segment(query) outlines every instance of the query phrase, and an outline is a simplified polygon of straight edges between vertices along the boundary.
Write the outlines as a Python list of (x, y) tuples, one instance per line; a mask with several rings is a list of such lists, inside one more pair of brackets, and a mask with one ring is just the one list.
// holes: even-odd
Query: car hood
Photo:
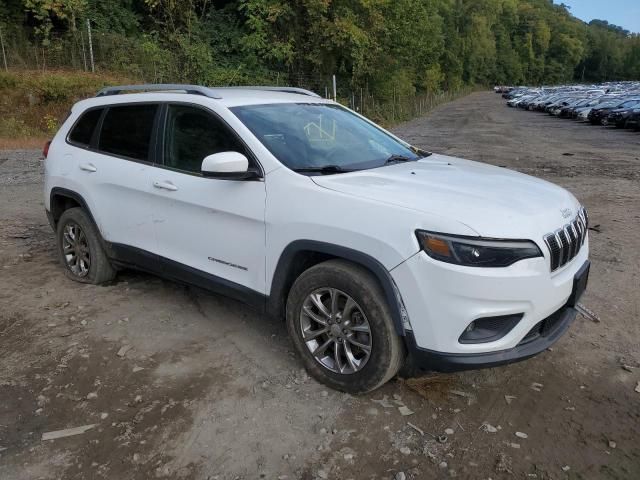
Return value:
[(443, 155), (434, 154), (422, 160), (391, 165), (379, 168), (341, 174), (310, 177), (316, 184), (327, 189), (455, 220), (469, 227), (482, 237), (542, 240), (542, 236), (563, 226), (578, 213), (579, 204), (573, 195), (564, 189), (546, 181), (503, 168)]

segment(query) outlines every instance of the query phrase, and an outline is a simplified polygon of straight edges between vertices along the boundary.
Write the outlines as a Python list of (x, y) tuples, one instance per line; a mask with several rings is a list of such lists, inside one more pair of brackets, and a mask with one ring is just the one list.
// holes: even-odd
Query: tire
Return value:
[[(60, 261), (68, 278), (81, 283), (100, 284), (113, 280), (117, 272), (110, 263), (102, 245), (99, 233), (86, 212), (80, 206), (64, 211), (59, 220), (56, 228), (57, 246)], [(80, 255), (69, 254), (69, 252), (79, 252)]]
[[(366, 393), (380, 387), (396, 375), (404, 362), (405, 354), (403, 342), (396, 332), (384, 292), (375, 277), (364, 268), (343, 260), (329, 260), (308, 269), (297, 278), (287, 296), (286, 319), (289, 335), (309, 374), (319, 381), (334, 389), (354, 394)], [(317, 359), (312, 353), (329, 343), (322, 358)], [(325, 316), (331, 309), (333, 297), (337, 306), (332, 315)], [(324, 314), (313, 299), (325, 306)], [(318, 322), (318, 318), (325, 321), (324, 325)], [(371, 347), (368, 351), (359, 345)], [(318, 336), (323, 329), (328, 331)], [(336, 347), (339, 353), (336, 362)], [(352, 354), (351, 362), (347, 350)]]

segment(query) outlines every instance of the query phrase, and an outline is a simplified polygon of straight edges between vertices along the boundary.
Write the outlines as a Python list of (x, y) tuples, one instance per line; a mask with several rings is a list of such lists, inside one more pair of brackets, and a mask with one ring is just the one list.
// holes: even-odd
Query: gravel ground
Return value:
[[(394, 131), (423, 148), (513, 168), (564, 185), (584, 202), (600, 232), (591, 232), (592, 264), (590, 287), (582, 302), (602, 317), (599, 324), (580, 317), (554, 348), (527, 362), (489, 370), (394, 381), (370, 395), (355, 397), (328, 390), (308, 377), (293, 354), (283, 323), (264, 317), (234, 301), (135, 272), (122, 272), (114, 284), (97, 287), (67, 281), (55, 259), (53, 237), (44, 215), (41, 197), (42, 163), (36, 151), (0, 151), (0, 455), (1, 479), (175, 479), (333, 478), (418, 479), (427, 478), (640, 479), (640, 394), (634, 390), (640, 381), (640, 279), (640, 135), (585, 125), (507, 108), (496, 94), (479, 93), (442, 106), (427, 116), (397, 127)], [(76, 436), (43, 441), (43, 433), (82, 426), (92, 427)]]

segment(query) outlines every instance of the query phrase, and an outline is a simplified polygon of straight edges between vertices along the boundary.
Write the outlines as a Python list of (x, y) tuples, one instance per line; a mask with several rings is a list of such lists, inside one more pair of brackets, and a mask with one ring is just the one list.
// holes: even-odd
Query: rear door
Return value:
[[(100, 110), (100, 119), (88, 146), (74, 140), (74, 129), (70, 133), (68, 141), (85, 150), (77, 150), (77, 166), (83, 193), (104, 239), (114, 244), (116, 251), (122, 258), (145, 266), (138, 260), (139, 254), (156, 251), (153, 223), (151, 172), (155, 151), (152, 147), (155, 139), (155, 128), (160, 110), (160, 103), (137, 103), (105, 107)], [(155, 269), (152, 261), (147, 267)]]
[(202, 177), (201, 172), (202, 160), (208, 155), (228, 151), (243, 153), (255, 167), (260, 167), (246, 146), (224, 121), (211, 110), (190, 104), (166, 104), (161, 128), (162, 136), (160, 144), (162, 166), (154, 169), (152, 180), (154, 212), (158, 253), (163, 259), (165, 274), (183, 280), (199, 283), (250, 303), (265, 291), (265, 184), (263, 180), (237, 181)]

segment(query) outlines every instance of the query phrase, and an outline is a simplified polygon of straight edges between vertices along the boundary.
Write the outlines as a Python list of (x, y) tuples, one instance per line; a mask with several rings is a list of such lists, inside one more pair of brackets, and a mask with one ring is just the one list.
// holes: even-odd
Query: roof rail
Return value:
[(205, 96), (216, 99), (221, 99), (222, 97), (213, 89), (204, 86), (184, 84), (143, 84), (139, 85), (129, 85), (106, 87), (100, 90), (96, 95), (96, 97), (115, 95), (119, 94), (123, 92), (134, 91), (150, 92), (151, 91), (183, 91), (189, 94), (196, 94)]
[(319, 95), (309, 90), (293, 87), (265, 86), (249, 86), (227, 87), (216, 87), (212, 88), (198, 85), (182, 84), (141, 84), (137, 85), (127, 85), (106, 87), (100, 90), (95, 97), (116, 95), (124, 92), (135, 91), (146, 92), (157, 91), (181, 91), (190, 94), (197, 94), (216, 99), (221, 99), (220, 90), (231, 89), (239, 89), (256, 90), (292, 93), (321, 98)]
[(322, 98), (321, 96), (314, 92), (306, 89), (294, 87), (278, 86), (234, 86), (232, 87), (215, 87), (218, 89), (239, 89), (256, 90), (269, 91), (298, 94)]

